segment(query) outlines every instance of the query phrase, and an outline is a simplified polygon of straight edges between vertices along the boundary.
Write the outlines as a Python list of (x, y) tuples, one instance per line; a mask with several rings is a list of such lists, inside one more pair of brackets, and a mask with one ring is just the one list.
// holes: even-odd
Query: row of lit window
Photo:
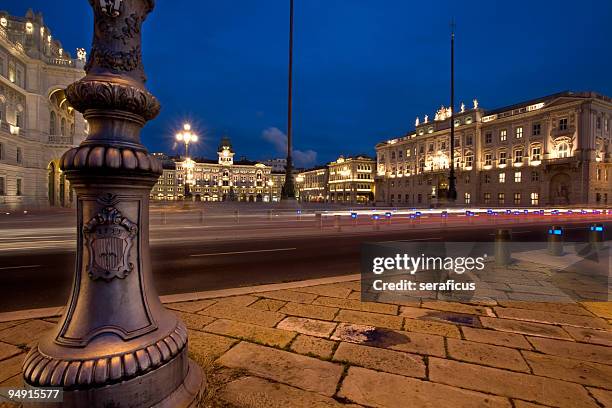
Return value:
[[(523, 182), (523, 171), (515, 171), (514, 174), (514, 182), (519, 183)], [(531, 171), (531, 182), (538, 182), (540, 179), (540, 175), (538, 171)], [(492, 177), (491, 175), (485, 173), (482, 178), (483, 183), (487, 184), (491, 183)], [(506, 173), (499, 173), (497, 177), (499, 183), (506, 183)], [(397, 185), (395, 180), (391, 180), (390, 184), (391, 188), (396, 187), (402, 187), (400, 180), (397, 180)], [(465, 184), (468, 184), (472, 181), (470, 175), (466, 175), (463, 179)], [(410, 187), (411, 179), (405, 179), (404, 183), (405, 187)], [(418, 185), (423, 185), (423, 176), (416, 179)], [(432, 185), (432, 179), (427, 177), (427, 185)]]
[[(536, 206), (540, 203), (538, 192), (532, 192), (529, 196), (531, 205)], [(497, 194), (497, 202), (500, 206), (506, 204), (506, 195), (503, 191)], [(517, 192), (513, 194), (513, 199), (514, 205), (522, 205), (522, 193)], [(466, 192), (463, 196), (463, 204), (472, 204), (472, 193)], [(483, 194), (483, 204), (491, 204), (491, 193), (487, 192)], [(423, 194), (416, 194), (416, 203), (420, 205), (423, 201)], [(405, 193), (404, 200), (406, 204), (410, 204), (410, 195)], [(397, 204), (402, 203), (402, 195), (397, 194)], [(395, 203), (395, 195), (391, 194), (389, 198), (391, 203)], [(429, 199), (433, 198), (430, 194)]]
[[(562, 131), (568, 129), (568, 118), (561, 118), (558, 123), (558, 129)], [(532, 136), (537, 136), (541, 135), (541, 123), (534, 123), (532, 126)], [(514, 131), (516, 140), (524, 137), (524, 130), (523, 126), (517, 126)], [(493, 141), (493, 131), (486, 131), (484, 137), (485, 144), (491, 144)], [(499, 141), (502, 142), (507, 141), (507, 129), (499, 129)], [(473, 135), (466, 135), (465, 145), (470, 147), (473, 143)], [(446, 141), (440, 142), (439, 150), (446, 150)], [(429, 143), (428, 150), (429, 152), (433, 152), (435, 147), (433, 143)], [(397, 153), (397, 158), (400, 159), (403, 157), (403, 150), (399, 150)], [(419, 153), (424, 154), (424, 145), (419, 145)], [(410, 157), (412, 148), (408, 148), (406, 151), (406, 157)], [(391, 158), (393, 161), (396, 157), (396, 151), (391, 151)], [(598, 123), (597, 128), (601, 129), (601, 118), (598, 117)], [(460, 145), (460, 137), (455, 140), (456, 147)], [(379, 162), (384, 161), (384, 154), (379, 155)], [(414, 153), (416, 156), (417, 151), (415, 146), (414, 149)], [(607, 121), (605, 121), (605, 126), (607, 127)]]

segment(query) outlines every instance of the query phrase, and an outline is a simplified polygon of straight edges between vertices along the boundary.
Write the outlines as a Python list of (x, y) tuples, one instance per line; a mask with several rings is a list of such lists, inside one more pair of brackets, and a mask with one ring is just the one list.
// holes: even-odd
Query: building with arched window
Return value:
[(80, 143), (86, 132), (86, 123), (81, 114), (75, 111), (67, 100), (64, 91), (66, 86), (84, 76), (85, 50), (77, 50), (77, 58), (73, 58), (52, 35), (51, 30), (45, 25), (41, 14), (35, 14), (30, 9), (24, 17), (11, 16), (0, 10), (0, 208), (60, 206), (71, 206), (74, 196), (67, 181), (59, 168), (59, 159), (66, 150)]
[[(612, 203), (612, 98), (592, 92), (564, 92), (493, 110), (483, 110), (475, 99), (472, 109), (461, 104), (461, 110), (454, 115), (455, 137), (454, 163), (456, 170), (457, 204), (488, 207), (567, 206), (586, 204), (608, 206)], [(423, 207), (443, 205), (448, 183), (450, 156), (450, 109), (442, 107), (436, 114), (434, 120), (417, 118), (415, 130), (403, 136), (377, 144), (376, 201), (381, 204)]]

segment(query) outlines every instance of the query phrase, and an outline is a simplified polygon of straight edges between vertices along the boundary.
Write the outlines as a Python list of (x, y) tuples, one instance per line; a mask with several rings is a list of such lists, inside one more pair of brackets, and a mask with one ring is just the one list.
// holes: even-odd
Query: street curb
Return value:
[[(359, 280), (360, 274), (349, 275), (321, 278), (291, 282), (261, 285), (225, 289), (208, 291), (195, 292), (160, 296), (161, 302), (165, 304), (170, 303), (192, 301), (198, 300), (266, 292), (278, 290), (292, 289), (313, 286)], [(54, 307), (22, 310), (9, 312), (0, 313), (0, 323), (19, 320), (48, 318), (61, 316), (65, 307)]]

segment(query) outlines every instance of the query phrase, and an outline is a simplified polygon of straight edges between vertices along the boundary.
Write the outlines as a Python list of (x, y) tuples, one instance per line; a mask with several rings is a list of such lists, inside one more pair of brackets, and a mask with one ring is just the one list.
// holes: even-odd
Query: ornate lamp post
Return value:
[(190, 199), (190, 186), (192, 182), (193, 174), (192, 172), (193, 168), (193, 161), (189, 157), (189, 144), (198, 141), (198, 136), (191, 131), (191, 126), (188, 122), (183, 125), (183, 131), (176, 134), (175, 139), (180, 142), (183, 142), (185, 146), (185, 153), (184, 166), (183, 166), (186, 170), (185, 174), (184, 189), (184, 195), (185, 199)]
[(94, 35), (90, 58), (85, 68), (88, 75), (66, 88), (67, 99), (90, 123), (90, 133), (81, 145), (66, 152), (61, 160), (61, 167), (77, 193), (77, 257), (72, 294), (62, 318), (54, 329), (42, 336), (27, 356), (23, 366), (23, 375), (26, 383), (36, 387), (52, 386), (64, 388), (64, 407), (116, 407), (187, 406), (193, 402), (202, 385), (202, 370), (187, 358), (187, 330), (174, 314), (163, 307), (153, 286), (149, 250), (149, 192), (162, 172), (160, 163), (150, 156), (140, 140), (140, 129), (160, 112), (159, 102), (144, 88), (145, 77), (141, 59), (141, 24), (154, 6), (153, 0), (89, 0), (94, 12)]

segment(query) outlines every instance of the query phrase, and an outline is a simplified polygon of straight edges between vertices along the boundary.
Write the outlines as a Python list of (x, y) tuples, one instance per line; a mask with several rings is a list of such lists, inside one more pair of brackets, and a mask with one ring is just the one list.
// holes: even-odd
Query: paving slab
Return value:
[(238, 340), (226, 337), (194, 330), (189, 330), (188, 344), (190, 357), (191, 355), (198, 364), (205, 366), (210, 366), (212, 362), (232, 347)]
[(316, 294), (300, 292), (289, 290), (277, 290), (279, 291), (264, 292), (259, 295), (266, 298), (267, 298), (291, 302), (311, 304), (317, 297)]
[(451, 360), (435, 358), (430, 358), (429, 363), (429, 377), (431, 381), (507, 397), (527, 400), (562, 408), (597, 408), (597, 404), (583, 386), (574, 383), (504, 370)]
[(277, 325), (277, 328), (285, 330), (294, 331), (300, 333), (318, 337), (329, 337), (338, 324), (338, 323), (300, 317), (288, 316)]
[(494, 316), (494, 315), (489, 307), (479, 306), (467, 304), (456, 302), (434, 301), (422, 301), (422, 308), (453, 312), (467, 314), (487, 316)]
[(563, 357), (569, 357), (578, 360), (597, 362), (605, 364), (612, 364), (612, 348), (603, 346), (551, 339), (529, 337), (528, 339), (535, 349), (541, 353)]
[(423, 357), (413, 354), (374, 347), (341, 342), (333, 355), (333, 361), (343, 362), (389, 373), (418, 378), (425, 378), (426, 374), (426, 369)]
[(340, 310), (340, 311), (334, 320), (341, 322), (345, 322), (364, 325), (369, 325), (386, 328), (395, 329), (401, 329), (403, 325), (403, 318), (399, 316), (394, 316), (382, 314), (349, 310)]
[(471, 341), (509, 347), (521, 349), (533, 349), (533, 348), (523, 335), (519, 334), (487, 329), (482, 329), (463, 326), (461, 329), (465, 338), (466, 339)]
[(9, 358), (18, 354), (23, 353), (23, 350), (20, 348), (10, 344), (2, 342), (0, 342), (0, 361)]
[(530, 402), (514, 399), (513, 401), (515, 408), (550, 408), (547, 406), (538, 404)]
[(229, 304), (215, 303), (215, 304), (197, 313), (218, 318), (222, 318), (269, 327), (273, 327), (286, 316), (277, 312), (257, 310), (257, 309)]
[(194, 301), (171, 303), (164, 305), (170, 309), (185, 312), (194, 313), (204, 309), (205, 308), (217, 302), (214, 300), (198, 300)]
[(291, 344), (290, 348), (293, 351), (300, 354), (315, 356), (324, 359), (330, 359), (336, 346), (337, 342), (316, 337), (300, 334)]
[(403, 330), (405, 331), (416, 332), (439, 335), (451, 338), (461, 338), (461, 334), (459, 329), (457, 326), (450, 324), (426, 320), (410, 319), (406, 318), (404, 321)]
[(527, 351), (522, 351), (525, 358), (535, 375), (559, 379), (563, 380), (612, 390), (612, 365), (601, 364), (597, 363), (541, 354)]
[(35, 319), (0, 331), (0, 341), (17, 346), (25, 346), (32, 343), (44, 333), (55, 327), (55, 324), (41, 320)]
[(567, 326), (563, 326), (563, 329), (567, 332), (576, 340), (580, 342), (590, 343), (612, 347), (612, 331), (596, 330), (592, 329), (582, 328)]
[(225, 401), (241, 408), (275, 408), (298, 407), (325, 408), (342, 408), (348, 406), (338, 402), (332, 398), (286, 385), (255, 377), (244, 377), (227, 384), (221, 393), (220, 398)]
[(246, 342), (241, 342), (226, 353), (218, 360), (220, 364), (228, 367), (244, 369), (257, 376), (328, 396), (334, 396), (337, 385), (342, 375), (343, 369), (342, 365), (324, 361), (314, 358), (300, 355)]
[(608, 301), (609, 302), (582, 302), (581, 304), (588, 310), (595, 315), (605, 319), (612, 319), (612, 302)]
[(247, 340), (258, 343), (282, 348), (286, 346), (296, 337), (297, 333), (289, 331), (255, 325), (247, 323), (223, 319), (219, 319), (208, 325), (204, 330), (211, 333), (237, 338)]
[(339, 310), (338, 308), (318, 305), (296, 303), (294, 302), (289, 302), (278, 311), (285, 314), (309, 318), (324, 320), (333, 320)]
[(499, 331), (514, 333), (551, 338), (572, 340), (572, 337), (565, 331), (559, 327), (552, 325), (515, 320), (484, 317), (480, 317), (483, 327)]
[(313, 304), (336, 307), (346, 309), (376, 313), (385, 314), (397, 315), (398, 311), (398, 305), (394, 305), (385, 303), (363, 302), (357, 299), (342, 299), (331, 297), (325, 297), (323, 296), (316, 299)]
[(444, 337), (414, 332), (405, 332), (392, 330), (371, 326), (340, 323), (330, 339), (382, 348), (418, 354), (446, 357), (446, 353), (444, 343)]
[(529, 367), (521, 354), (518, 350), (511, 348), (457, 339), (447, 338), (447, 348), (449, 357), (454, 359), (473, 363), (516, 371), (526, 372), (530, 372)]
[(594, 315), (578, 303), (561, 303), (557, 302), (553, 303), (545, 302), (520, 302), (513, 300), (500, 300), (498, 305), (505, 307), (518, 309), (537, 310), (544, 312), (565, 313), (580, 316), (592, 316)]
[(510, 308), (498, 308), (494, 310), (500, 318), (520, 320), (555, 325), (565, 325), (579, 327), (599, 329), (605, 329), (609, 327), (608, 323), (604, 319), (593, 317), (545, 311)]
[(277, 311), (288, 302), (272, 299), (262, 298), (250, 305), (249, 307), (265, 311)]
[(595, 388), (587, 387), (588, 390), (603, 407), (606, 408), (612, 407), (612, 391), (609, 391)]
[(23, 362), (26, 356), (25, 352), (17, 355), (7, 359), (0, 361), (0, 383), (5, 381), (14, 376), (20, 374)]
[(339, 395), (352, 401), (366, 406), (392, 408), (405, 408), (411, 406), (422, 408), (433, 408), (448, 407), (451, 401), (453, 408), (511, 408), (510, 401), (506, 398), (476, 392), (454, 387), (388, 373), (379, 372), (359, 367), (350, 367), (339, 391)]
[(305, 293), (309, 293), (318, 295), (322, 296), (326, 296), (340, 298), (347, 298), (353, 290), (344, 286), (335, 284), (329, 285), (321, 285), (306, 287), (293, 290)]
[(213, 322), (215, 319), (214, 317), (197, 314), (184, 312), (175, 310), (174, 312), (185, 324), (188, 329), (198, 330), (202, 330), (205, 326)]

